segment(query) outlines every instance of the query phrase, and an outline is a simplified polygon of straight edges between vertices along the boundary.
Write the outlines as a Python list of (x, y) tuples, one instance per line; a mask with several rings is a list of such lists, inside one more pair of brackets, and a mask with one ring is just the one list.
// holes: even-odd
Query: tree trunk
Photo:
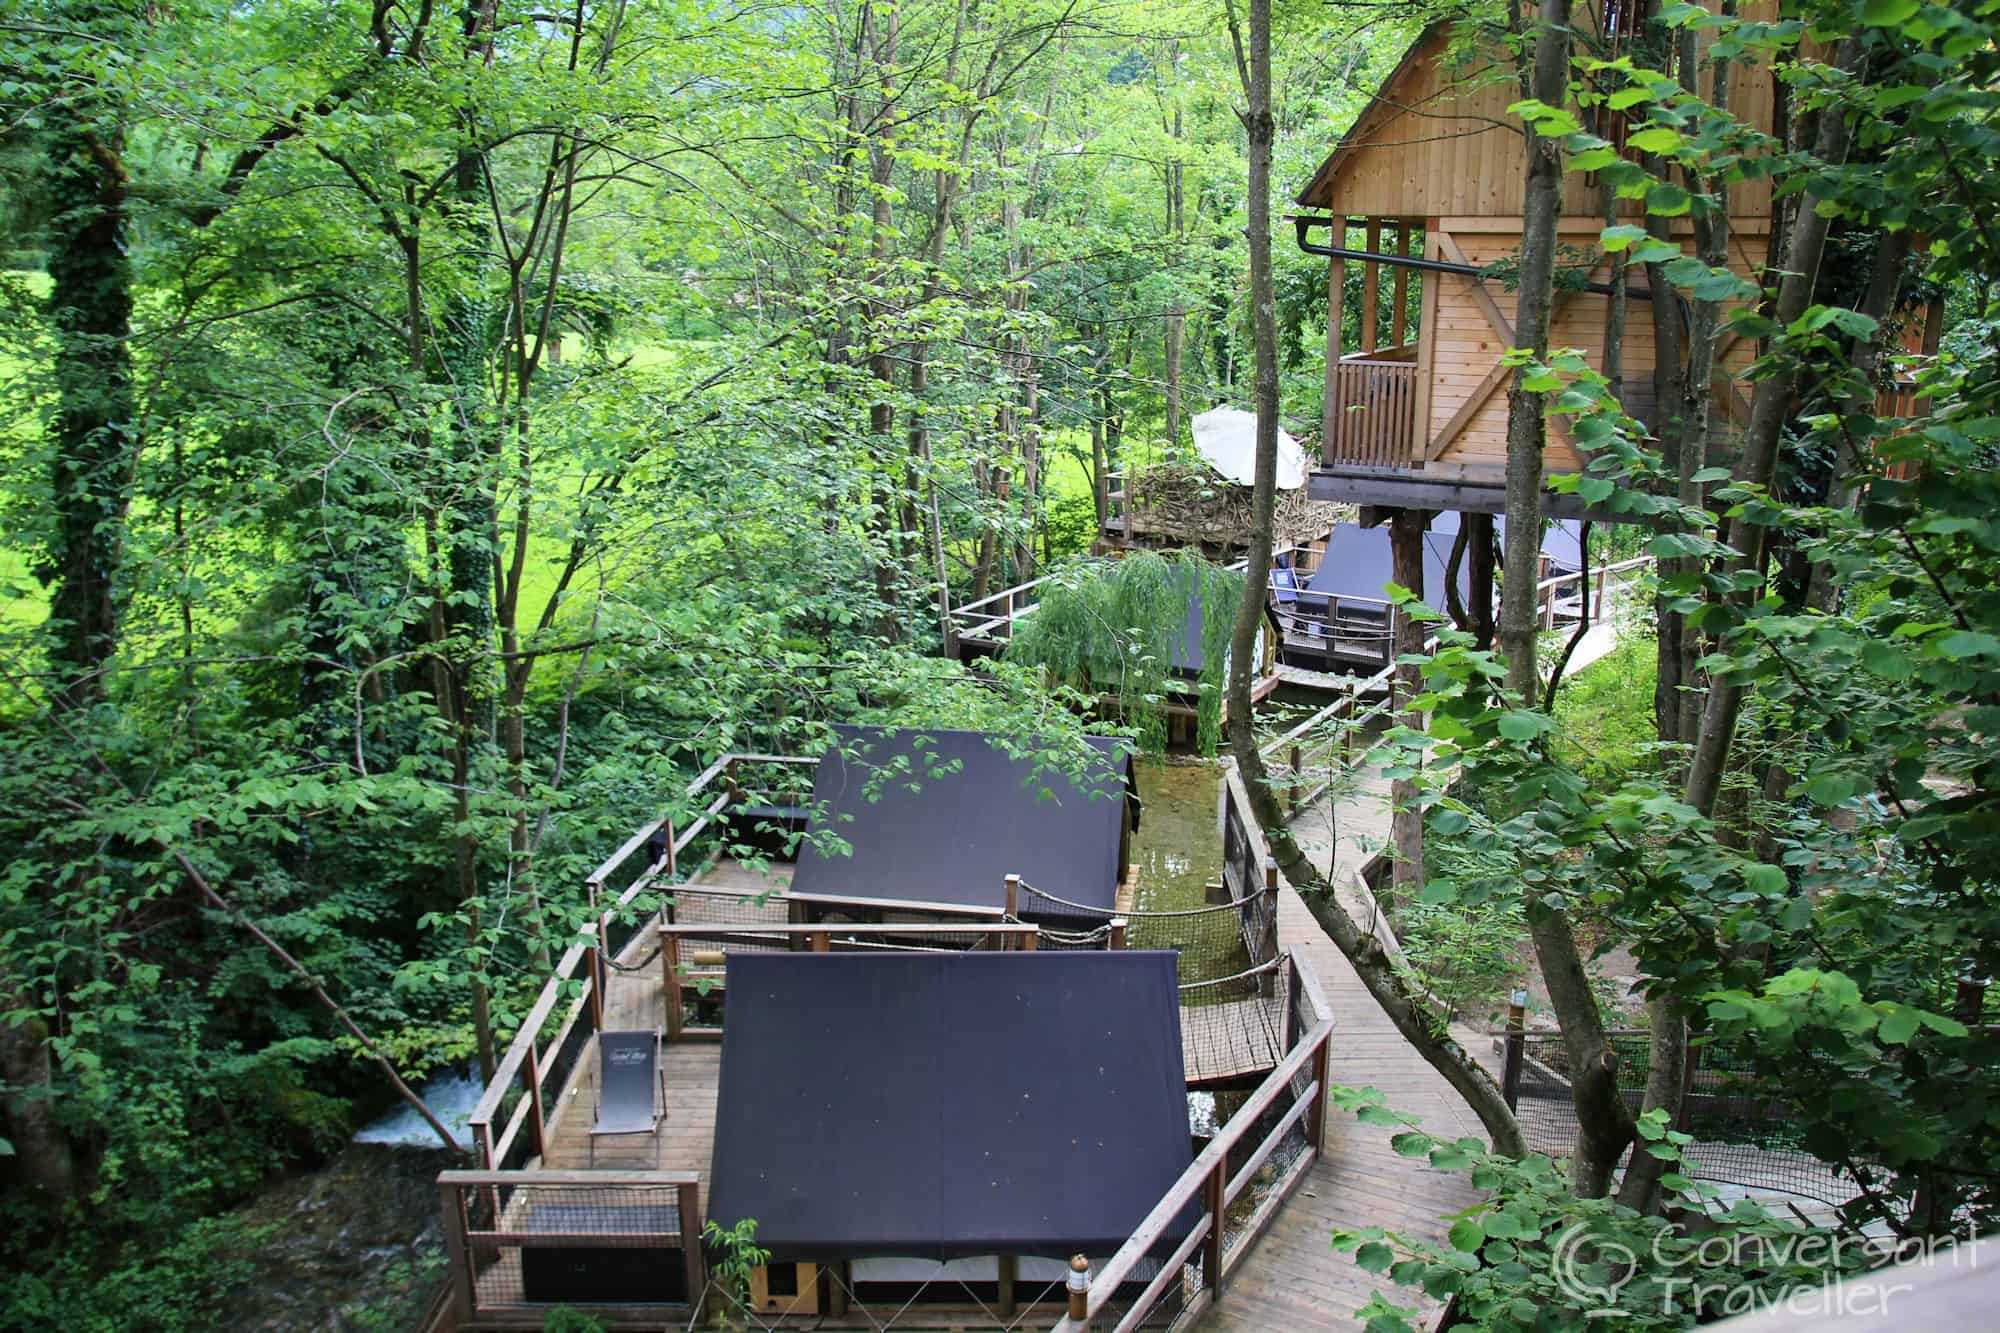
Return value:
[[(1878, 321), (1873, 335), (1857, 340), (1849, 355), (1856, 381), (1855, 392), (1840, 405), (1843, 414), (1851, 415), (1866, 411), (1872, 405), (1876, 379), (1888, 335), (1887, 318), (1893, 309), (1910, 249), (1910, 231), (1906, 228), (1883, 234), (1878, 242), (1869, 286), (1860, 311)], [(1868, 460), (1858, 457), (1849, 441), (1835, 455), (1826, 503), (1830, 509), (1851, 510), (1860, 492), (1851, 483), (1866, 468)], [(1824, 561), (1813, 565), (1808, 584), (1807, 605), (1825, 613), (1833, 608), (1832, 570)]]
[[(1688, 804), (1706, 814), (1713, 812), (1747, 687), (1739, 681), (1718, 681), (1709, 688), (1688, 774), (1685, 798)], [(1789, 416), (1798, 366), (1788, 360), (1756, 384), (1741, 454), (1732, 475), (1734, 481), (1769, 487), (1774, 477), (1783, 425)], [(1818, 210), (1818, 194), (1809, 188), (1802, 196), (1790, 235), (1774, 318), (1788, 329), (1811, 303), (1830, 220)], [(1761, 571), (1766, 529), (1746, 514), (1729, 520), (1723, 539), (1738, 554), (1731, 562), (1735, 572)], [(1820, 119), (1815, 154), (1823, 163), (1838, 164), (1845, 159), (1848, 139), (1847, 117), (1839, 108), (1831, 108)], [(1860, 43), (1852, 37), (1842, 42), (1836, 60), (1839, 69), (1851, 72), (1859, 62)], [(1741, 605), (1753, 594), (1734, 594)]]
[(48, 188), (53, 211), (47, 269), (51, 282), (48, 311), (55, 344), (56, 407), (51, 440), (54, 536), (42, 576), (51, 584), (49, 656), (57, 678), (54, 697), (59, 706), (83, 707), (104, 697), (103, 670), (118, 648), (118, 585), (123, 553), (122, 539), (140, 446), (131, 359), (132, 274), (122, 131), (117, 107), (106, 97), (80, 91), (71, 103), (53, 102)]
[(1402, 1035), (1463, 1096), (1484, 1124), (1498, 1152), (1525, 1156), (1525, 1140), (1497, 1084), (1465, 1050), (1433, 1026), (1374, 939), (1360, 929), (1292, 839), (1256, 745), (1252, 708), (1253, 650), (1267, 597), (1276, 489), (1278, 393), (1277, 329), (1270, 260), (1270, 175), (1275, 126), (1270, 107), (1270, 0), (1250, 0), (1250, 33), (1246, 44), (1233, 0), (1226, 0), (1226, 11), (1248, 106), (1244, 119), (1249, 141), (1248, 232), (1253, 333), (1256, 353), (1255, 407), (1258, 419), (1250, 537), (1245, 589), (1232, 635), (1232, 654), (1227, 683), (1230, 745), (1249, 794), (1253, 813), (1284, 873)]
[(1620, 1060), (1609, 1041), (1567, 913), (1532, 899), (1528, 905), (1528, 925), (1542, 975), (1561, 1029), (1570, 1069), (1573, 1102), (1580, 1127), (1572, 1167), (1572, 1186), (1580, 1196), (1595, 1197), (1605, 1194), (1618, 1157), (1632, 1140), (1635, 1121), (1620, 1092), (1617, 1073)]
[[(1507, 664), (1506, 686), (1527, 706), (1532, 706), (1538, 688), (1536, 590), (1540, 569), (1541, 513), (1540, 502), (1545, 434), (1545, 395), (1522, 388), (1527, 371), (1517, 369), (1510, 387), (1507, 441), (1505, 558), (1499, 636)], [(1562, 160), (1559, 140), (1543, 138), (1528, 125), (1523, 227), (1515, 341), (1541, 361), (1547, 357), (1557, 228), (1561, 206)], [(1543, 0), (1533, 48), (1531, 95), (1551, 107), (1562, 106), (1567, 96), (1569, 0)]]
[[(1398, 902), (1413, 902), (1421, 892), (1423, 884), (1423, 814), (1416, 801), (1418, 787), (1414, 777), (1398, 777), (1391, 783), (1391, 808), (1394, 898)], [(1424, 534), (1430, 516), (1422, 510), (1398, 509), (1390, 521), (1392, 580), (1420, 599), (1424, 598)], [(1394, 691), (1402, 711), (1401, 724), (1413, 731), (1423, 729), (1424, 715), (1411, 709), (1408, 702), (1421, 692), (1421, 669), (1411, 662), (1395, 666)], [(1396, 658), (1423, 653), (1427, 624), (1399, 608), (1394, 611), (1393, 651)]]
[(1487, 514), (1468, 514), (1463, 519), (1469, 536), (1469, 593), (1471, 600), (1472, 631), (1476, 645), (1481, 651), (1492, 650), (1495, 638), (1494, 597), (1495, 542), (1493, 515)]
[[(30, 1186), (55, 1205), (69, 1202), (76, 1188), (76, 1168), (68, 1139), (55, 1117), (50, 1099), (52, 1071), (46, 1027), (37, 1015), (17, 1024), (0, 1017), (0, 1087), (5, 1087), (5, 1125), (23, 1175)], [(25, 996), (6, 992), (7, 1009), (29, 1009)]]

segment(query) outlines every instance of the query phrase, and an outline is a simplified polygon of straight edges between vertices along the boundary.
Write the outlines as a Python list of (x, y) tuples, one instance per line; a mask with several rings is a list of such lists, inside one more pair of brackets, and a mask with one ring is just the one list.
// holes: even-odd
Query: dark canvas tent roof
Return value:
[[(724, 1227), (754, 1217), (757, 1243), (784, 1261), (889, 1256), (947, 1259), (999, 1253), (1108, 1256), (1118, 1248), (1191, 1162), (1174, 954), (1122, 950), (1114, 953), (988, 952), (957, 954), (733, 954), (729, 957), (710, 1215)], [(1184, 1236), (1192, 1214), (1172, 1231)]]
[[(1393, 579), (1389, 534), (1386, 525), (1366, 529), (1344, 522), (1332, 530), (1325, 553), (1308, 586), (1311, 591), (1328, 595), (1383, 598), (1383, 587)], [(1436, 514), (1424, 536), (1424, 600), (1435, 608), (1443, 605), (1444, 576), (1459, 529), (1461, 515), (1451, 510)], [(1544, 530), (1542, 552), (1556, 568), (1567, 570), (1580, 569), (1581, 521), (1561, 519)], [(1461, 561), (1457, 582), (1461, 597), (1469, 595), (1469, 561)], [(1495, 518), (1496, 536), (1504, 536), (1504, 519)]]
[[(816, 769), (810, 821), (788, 892), (795, 897), (891, 900), (998, 909), (1004, 905), (1003, 877), (1015, 873), (1043, 892), (1110, 915), (1122, 874), (1123, 822), (1129, 802), (1136, 824), (1136, 788), (1127, 743), (1111, 737), (1087, 738), (1100, 769), (1089, 783), (1081, 786), (1064, 771), (999, 749), (997, 737), (973, 731), (842, 727)], [(1025, 895), (1018, 906), (1023, 918), (1078, 915)], [(850, 856), (823, 845), (819, 833), (831, 834), (852, 848)]]

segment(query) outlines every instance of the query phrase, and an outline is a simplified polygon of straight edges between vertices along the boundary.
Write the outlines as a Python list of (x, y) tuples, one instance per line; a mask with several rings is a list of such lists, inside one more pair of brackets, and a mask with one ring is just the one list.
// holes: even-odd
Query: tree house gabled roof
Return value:
[[(1352, 216), (1420, 219), (1430, 217), (1519, 217), (1523, 211), (1525, 141), (1519, 117), (1507, 111), (1522, 95), (1512, 73), (1475, 59), (1455, 65), (1448, 58), (1453, 26), (1439, 22), (1418, 37), (1295, 201), (1305, 207)], [(1773, 124), (1774, 82), (1768, 66), (1741, 60), (1732, 65), (1731, 110), (1766, 132)], [(1766, 217), (1770, 212), (1770, 182), (1754, 178), (1731, 186), (1731, 215), (1740, 218)], [(1571, 217), (1601, 213), (1595, 178), (1574, 172), (1565, 175), (1563, 213)], [(1753, 0), (1744, 10), (1769, 9), (1768, 0)], [(1637, 215), (1637, 203), (1625, 200), (1620, 209)]]

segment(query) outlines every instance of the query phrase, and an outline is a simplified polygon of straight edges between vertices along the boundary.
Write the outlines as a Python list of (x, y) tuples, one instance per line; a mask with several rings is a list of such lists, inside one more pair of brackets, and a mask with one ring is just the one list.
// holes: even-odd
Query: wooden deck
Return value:
[(1259, 1079), (1283, 1060), (1287, 1007), (1283, 994), (1181, 1008), (1182, 1040), (1186, 1081), (1191, 1088)]
[[(1409, 1234), (1443, 1238), (1448, 1224), (1443, 1219), (1479, 1198), (1465, 1175), (1436, 1172), (1420, 1161), (1398, 1157), (1390, 1147), (1391, 1130), (1362, 1124), (1349, 1114), (1329, 1108), (1321, 1157), (1252, 1249), (1201, 1327), (1233, 1333), (1268, 1333), (1272, 1330), (1360, 1328), (1352, 1314), (1379, 1290), (1434, 1317), (1442, 1308), (1414, 1289), (1395, 1287), (1383, 1276), (1367, 1273), (1329, 1246), (1335, 1228), (1383, 1227)], [(1426, 1131), (1445, 1138), (1485, 1135), (1469, 1108), (1398, 1034), (1293, 888), (1286, 884), (1279, 894), (1280, 943), (1317, 977), (1335, 1014), (1330, 1076), (1335, 1085), (1376, 1087), (1392, 1108), (1421, 1115)], [(1387, 804), (1378, 775), (1358, 800), (1343, 801), (1337, 814), (1336, 883), (1349, 884), (1365, 857), (1388, 838)], [(1292, 827), (1317, 864), (1326, 864), (1325, 804), (1303, 811)], [(1347, 902), (1351, 914), (1362, 910), (1357, 900)]]

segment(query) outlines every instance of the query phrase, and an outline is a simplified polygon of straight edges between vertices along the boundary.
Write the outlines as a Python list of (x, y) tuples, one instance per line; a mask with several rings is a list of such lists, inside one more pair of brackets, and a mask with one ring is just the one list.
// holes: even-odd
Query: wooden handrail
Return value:
[[(1083, 1333), (1167, 1230), (1181, 1211), (1204, 1190), (1212, 1173), (1227, 1170), (1228, 1154), (1246, 1138), (1252, 1125), (1290, 1091), (1291, 1079), (1316, 1058), (1335, 1028), (1331, 1017), (1322, 1016), (1228, 1122), (1233, 1128), (1218, 1136), (1199, 1154), (1091, 1282), (1088, 1319), (1076, 1322), (1066, 1316), (1054, 1326), (1055, 1333)], [(1306, 1096), (1296, 1099), (1302, 1103), (1320, 1094), (1317, 1080)], [(1310, 973), (1294, 959), (1294, 974), (1304, 980)]]
[[(1056, 1333), (1084, 1333), (1138, 1265), (1185, 1207), (1200, 1195), (1216, 1171), (1228, 1171), (1229, 1154), (1249, 1136), (1252, 1125), (1292, 1090), (1292, 1079), (1310, 1063), (1317, 1062), (1334, 1030), (1334, 1022), (1311, 968), (1301, 966), (1294, 954), (1291, 973), (1300, 980), (1303, 995), (1320, 1017), (1228, 1122), (1233, 1127), (1209, 1143), (1160, 1199), (1100, 1272), (1090, 1278), (1090, 1317), (1079, 1322), (1066, 1317), (1056, 1324)], [(1309, 1105), (1315, 1097), (1324, 1097), (1324, 1079), (1315, 1079), (1302, 1097), (1296, 1097), (1297, 1105)], [(1182, 1259), (1195, 1248), (1187, 1244)]]
[(658, 935), (681, 937), (713, 935), (724, 933), (735, 935), (807, 936), (825, 934), (918, 936), (930, 934), (1039, 936), (1041, 927), (1032, 923), (996, 923), (981, 922), (965, 924), (926, 923), (864, 924), (761, 924), (727, 923), (695, 924), (677, 923), (656, 925)]
[(680, 1170), (556, 1170), (506, 1171), (479, 1169), (455, 1169), (441, 1172), (437, 1178), (438, 1185), (459, 1187), (533, 1185), (562, 1186), (652, 1185), (673, 1186), (701, 1183), (699, 1172)]

